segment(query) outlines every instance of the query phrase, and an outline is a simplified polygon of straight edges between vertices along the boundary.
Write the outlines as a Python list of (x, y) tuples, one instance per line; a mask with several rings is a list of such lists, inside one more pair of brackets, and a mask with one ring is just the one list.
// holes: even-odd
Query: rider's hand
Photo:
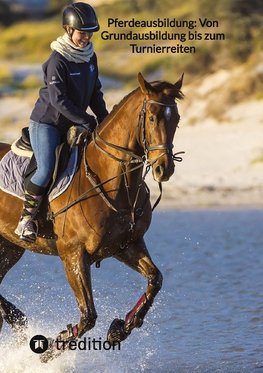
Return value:
[(88, 122), (81, 125), (84, 128), (91, 134), (93, 132), (97, 125), (97, 122), (94, 116), (90, 115), (89, 117), (89, 121)]

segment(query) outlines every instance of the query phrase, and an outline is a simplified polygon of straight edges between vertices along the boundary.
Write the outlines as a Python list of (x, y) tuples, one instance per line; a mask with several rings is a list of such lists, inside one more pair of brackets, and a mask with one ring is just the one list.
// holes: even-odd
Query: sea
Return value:
[(90, 341), (101, 341), (97, 345), (91, 344), (90, 348), (67, 351), (48, 363), (41, 363), (39, 356), (30, 349), (28, 341), (36, 335), (54, 337), (70, 323), (78, 323), (79, 314), (76, 301), (66, 279), (60, 258), (26, 252), (17, 265), (11, 270), (3, 281), (0, 293), (26, 313), (29, 323), (27, 334), (28, 339), (23, 343), (19, 342), (16, 333), (5, 324), (2, 330), (0, 345), (0, 373), (7, 373), (127, 373), (244, 373), (263, 373), (263, 209), (229, 209), (160, 210), (154, 213), (152, 224), (145, 237), (148, 248), (153, 260), (163, 274), (164, 279), (163, 286), (140, 329), (136, 329), (116, 350), (104, 348), (108, 328), (114, 318), (124, 318), (145, 290), (146, 280), (140, 275), (116, 260), (110, 259), (101, 262), (101, 268), (91, 267), (95, 306), (98, 314), (97, 325), (84, 336)]

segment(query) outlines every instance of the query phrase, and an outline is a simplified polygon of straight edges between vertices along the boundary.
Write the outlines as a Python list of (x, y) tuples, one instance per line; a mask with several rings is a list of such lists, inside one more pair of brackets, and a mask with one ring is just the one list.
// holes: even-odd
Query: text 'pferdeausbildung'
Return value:
[[(219, 21), (206, 18), (199, 18), (196, 20), (181, 20), (174, 18), (160, 18), (149, 20), (140, 20), (133, 18), (124, 20), (117, 18), (108, 18), (107, 25), (107, 29), (101, 31), (101, 38), (105, 41), (127, 41), (132, 53), (196, 53), (196, 46), (188, 44), (203, 40), (208, 41), (214, 40), (219, 41), (225, 40), (225, 34), (220, 32), (215, 32), (219, 27)], [(145, 46), (142, 41), (146, 42)]]

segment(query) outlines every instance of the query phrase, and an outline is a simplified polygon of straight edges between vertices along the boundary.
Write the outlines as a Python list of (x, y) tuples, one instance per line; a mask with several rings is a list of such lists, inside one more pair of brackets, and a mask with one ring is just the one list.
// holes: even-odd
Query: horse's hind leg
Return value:
[(162, 284), (162, 274), (152, 261), (145, 244), (143, 238), (142, 240), (132, 243), (124, 250), (120, 251), (115, 257), (133, 269), (137, 271), (147, 278), (148, 284), (146, 291), (133, 308), (126, 316), (125, 320), (115, 319), (109, 329), (107, 338), (109, 342), (113, 344), (124, 340), (131, 332), (135, 328), (141, 327), (145, 316), (152, 304), (155, 297), (161, 288)]
[(22, 332), (25, 327), (27, 327), (27, 319), (23, 312), (21, 311), (10, 302), (7, 301), (4, 297), (0, 295), (0, 312), (3, 323), (3, 319), (15, 330), (21, 332)]
[[(3, 279), (8, 272), (18, 261), (22, 256), (25, 250), (13, 244), (1, 236), (0, 237), (0, 284)], [(4, 297), (0, 295), (0, 331), (3, 323), (3, 319), (16, 330), (23, 328), (27, 326), (27, 320), (24, 314), (11, 303), (7, 301)]]

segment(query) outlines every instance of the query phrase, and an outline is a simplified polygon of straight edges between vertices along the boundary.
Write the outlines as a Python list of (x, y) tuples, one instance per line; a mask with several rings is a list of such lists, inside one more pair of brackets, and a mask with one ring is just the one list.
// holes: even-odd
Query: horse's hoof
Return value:
[(56, 339), (48, 338), (48, 349), (44, 352), (41, 354), (40, 359), (42, 363), (47, 363), (47, 362), (56, 358), (61, 355), (64, 351), (68, 349), (71, 341), (77, 340), (78, 329), (76, 324), (73, 328), (71, 323), (67, 325), (67, 330), (64, 330), (60, 332)]
[(111, 345), (115, 345), (113, 344), (118, 343), (124, 340), (128, 337), (129, 333), (126, 332), (124, 327), (125, 325), (125, 321), (121, 319), (114, 319), (109, 328), (107, 335), (107, 340)]
[(47, 337), (48, 343), (48, 347), (46, 351), (44, 352), (39, 356), (41, 363), (48, 363), (49, 361), (54, 359), (61, 355), (61, 353), (64, 351), (61, 349), (57, 349), (57, 347), (55, 343), (55, 340), (49, 337), (48, 339)]

